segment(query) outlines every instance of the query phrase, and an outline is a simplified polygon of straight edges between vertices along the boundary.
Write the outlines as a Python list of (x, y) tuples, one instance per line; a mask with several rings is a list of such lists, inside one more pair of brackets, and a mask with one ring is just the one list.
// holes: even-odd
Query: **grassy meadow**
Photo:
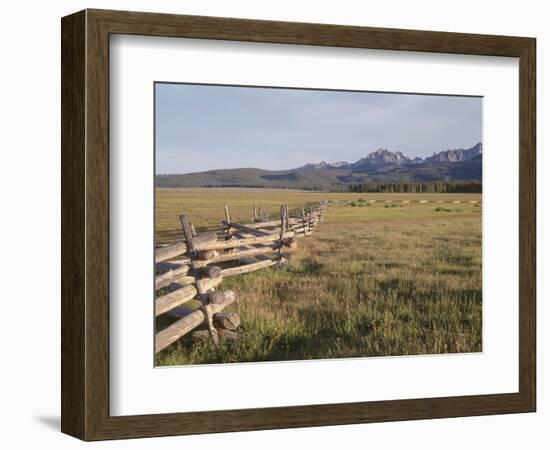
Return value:
[[(158, 189), (156, 193), (156, 242), (169, 242), (182, 237), (178, 214), (186, 213), (198, 231), (219, 228), (227, 204), (234, 222), (251, 222), (252, 204), (269, 210), (276, 217), (281, 204), (288, 204), (290, 209), (327, 199), (331, 202), (324, 219), (309, 237), (299, 239), (295, 257), (287, 264), (225, 279), (219, 289), (233, 289), (237, 294), (237, 301), (227, 309), (241, 316), (240, 341), (215, 347), (208, 342), (195, 343), (188, 335), (156, 355), (156, 365), (174, 365), (237, 362), (472, 352), (482, 351), (481, 205), (466, 202), (481, 199), (481, 194), (403, 194), (329, 193), (287, 190), (241, 189)], [(171, 319), (160, 317), (158, 325), (165, 326)], [(445, 203), (418, 203), (414, 200), (444, 201)], [(379, 200), (368, 206), (363, 200)], [(396, 200), (412, 201), (403, 204)], [(390, 198), (394, 203), (383, 203)]]

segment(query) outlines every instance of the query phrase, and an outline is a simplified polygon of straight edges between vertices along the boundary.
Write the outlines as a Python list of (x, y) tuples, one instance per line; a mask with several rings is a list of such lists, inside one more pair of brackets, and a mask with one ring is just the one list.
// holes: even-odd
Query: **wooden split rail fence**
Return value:
[[(180, 215), (184, 241), (157, 248), (155, 252), (155, 313), (157, 317), (166, 314), (178, 318), (175, 322), (155, 334), (155, 353), (159, 352), (191, 331), (193, 339), (210, 338), (216, 346), (221, 338), (236, 340), (239, 336), (236, 330), (240, 324), (240, 317), (235, 313), (228, 313), (223, 310), (237, 299), (234, 291), (216, 291), (224, 278), (252, 272), (275, 265), (281, 265), (288, 261), (297, 247), (297, 238), (309, 236), (321, 220), (328, 203), (324, 201), (307, 208), (302, 207), (290, 213), (287, 205), (281, 205), (279, 219), (273, 219), (254, 205), (252, 223), (244, 224), (232, 221), (229, 208), (225, 205), (225, 215), (220, 232), (210, 232), (197, 233), (188, 217)], [(194, 309), (182, 306), (193, 300), (199, 300), (201, 306)]]

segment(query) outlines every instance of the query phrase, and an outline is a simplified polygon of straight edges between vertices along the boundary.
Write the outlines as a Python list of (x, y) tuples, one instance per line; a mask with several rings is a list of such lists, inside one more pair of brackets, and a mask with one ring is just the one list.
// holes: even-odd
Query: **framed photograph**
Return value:
[(114, 439), (527, 412), (536, 409), (535, 223), (536, 209), (535, 38), (96, 10), (87, 10), (62, 18), (62, 431), (85, 440)]

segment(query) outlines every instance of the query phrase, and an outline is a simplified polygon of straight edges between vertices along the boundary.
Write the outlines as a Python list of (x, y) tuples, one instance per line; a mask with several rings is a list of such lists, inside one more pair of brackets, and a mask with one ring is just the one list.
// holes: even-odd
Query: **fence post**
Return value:
[(290, 225), (288, 204), (286, 205), (285, 206), (285, 214), (286, 230), (290, 230)]
[(193, 231), (193, 227), (191, 223), (185, 215), (180, 215), (180, 220), (184, 234), (186, 242), (188, 255), (191, 259), (193, 257), (195, 249), (194, 250), (193, 239), (194, 235)]
[(218, 333), (215, 327), (214, 328), (213, 319), (212, 306), (209, 302), (203, 306), (203, 310), (207, 324), (208, 329), (212, 342), (216, 347), (219, 343), (219, 338)]
[(256, 223), (257, 222), (256, 205), (254, 202), (253, 207), (253, 223)]
[(304, 236), (307, 236), (308, 228), (306, 220), (305, 212), (303, 204), (302, 203), (301, 208), (302, 224), (303, 228)]
[(283, 245), (284, 235), (286, 227), (286, 219), (285, 206), (281, 204), (280, 209), (281, 222), (280, 233), (280, 237), (279, 256), (279, 260), (278, 265), (280, 266), (282, 263), (282, 257)]
[[(196, 272), (192, 275), (194, 275), (197, 292), (199, 298), (203, 304), (202, 308), (208, 328), (210, 336), (214, 345), (219, 345), (219, 339), (218, 334), (213, 324), (213, 316), (211, 308), (208, 298), (208, 289), (204, 288), (202, 283), (199, 282), (200, 275)], [(185, 215), (180, 215), (180, 221), (184, 232), (189, 258), (193, 261), (196, 257), (193, 239), (196, 233), (192, 224)], [(227, 204), (225, 207), (227, 223), (230, 223), (230, 218)]]
[(226, 204), (224, 208), (225, 214), (225, 219), (227, 226), (226, 232), (227, 232), (228, 239), (231, 239), (231, 219), (228, 207)]

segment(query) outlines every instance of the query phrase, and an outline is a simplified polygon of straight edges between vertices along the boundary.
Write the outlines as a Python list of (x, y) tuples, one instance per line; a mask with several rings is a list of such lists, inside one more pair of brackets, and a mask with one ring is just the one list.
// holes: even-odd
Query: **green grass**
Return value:
[[(481, 199), (478, 194), (332, 194), (295, 191), (213, 190), (157, 190), (157, 236), (159, 240), (172, 239), (181, 233), (177, 228), (177, 215), (185, 211), (199, 228), (217, 225), (223, 217), (223, 205), (227, 203), (237, 221), (250, 221), (252, 202), (275, 211), (282, 202), (292, 207), (326, 198), (340, 202), (330, 206), (325, 217), (312, 236), (300, 239), (296, 256), (289, 264), (223, 280), (221, 289), (234, 289), (238, 300), (228, 309), (239, 313), (242, 321), (240, 342), (214, 347), (208, 342), (198, 344), (185, 337), (157, 355), (156, 363), (161, 365), (284, 360), (470, 352), (481, 352), (481, 208), (478, 204), (453, 204), (446, 201)], [(376, 202), (365, 208), (351, 206), (352, 201), (361, 204), (370, 199), (445, 200), (445, 206), (413, 203), (386, 208), (387, 204)]]

